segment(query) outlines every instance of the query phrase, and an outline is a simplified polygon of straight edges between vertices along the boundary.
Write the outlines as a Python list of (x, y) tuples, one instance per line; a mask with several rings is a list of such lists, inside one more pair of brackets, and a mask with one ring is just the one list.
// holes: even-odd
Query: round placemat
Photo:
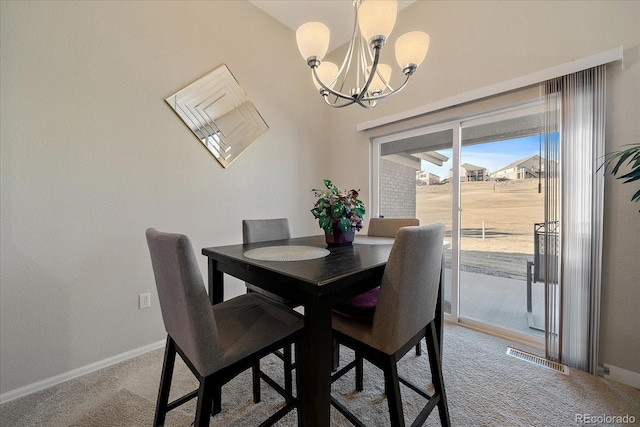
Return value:
[(384, 237), (364, 236), (356, 236), (355, 241), (354, 239), (354, 244), (373, 245), (384, 245), (393, 244), (395, 239), (393, 238)]
[(320, 258), (327, 256), (330, 252), (329, 250), (323, 248), (311, 246), (298, 246), (293, 245), (289, 246), (271, 246), (253, 249), (245, 252), (244, 256), (248, 258), (265, 261), (293, 261), (308, 260)]

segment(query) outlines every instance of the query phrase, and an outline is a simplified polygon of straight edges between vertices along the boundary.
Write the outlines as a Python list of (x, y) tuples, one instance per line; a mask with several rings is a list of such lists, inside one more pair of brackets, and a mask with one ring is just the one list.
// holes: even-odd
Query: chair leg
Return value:
[(261, 400), (260, 378), (259, 374), (260, 370), (260, 360), (252, 366), (252, 372), (253, 394), (253, 399), (254, 403), (259, 403)]
[(287, 345), (283, 348), (284, 364), (284, 372), (285, 390), (288, 394), (292, 394), (293, 388), (292, 384), (293, 380), (292, 375), (292, 359), (293, 353), (292, 355), (291, 345)]
[(418, 342), (415, 347), (416, 354), (417, 356), (421, 356), (422, 355), (421, 342)]
[[(298, 427), (302, 427), (303, 423), (302, 411), (303, 411), (302, 405), (302, 401), (301, 397), (303, 388), (304, 388), (302, 370), (296, 367), (296, 381), (295, 385), (296, 389), (296, 393), (295, 395), (297, 402), (296, 407), (298, 423)], [(294, 344), (294, 351), (297, 367), (299, 367), (298, 363), (303, 360), (302, 357), (302, 353), (301, 340), (297, 340)]]
[(339, 368), (340, 362), (340, 346), (337, 340), (334, 337), (333, 342), (333, 357), (332, 361), (333, 361), (332, 371), (335, 372)]
[(220, 389), (210, 376), (209, 377), (201, 379), (198, 394), (198, 399), (194, 427), (208, 427), (212, 409), (212, 405), (216, 392)]
[(385, 386), (386, 391), (390, 416), (390, 425), (393, 427), (404, 427), (405, 425), (400, 390), (400, 383), (397, 368), (397, 362), (393, 356), (390, 356), (385, 362), (384, 370)]
[(434, 384), (434, 396), (440, 394), (440, 402), (437, 404), (438, 408), (442, 427), (448, 427), (451, 425), (444, 383), (442, 373), (442, 361), (440, 353), (440, 347), (437, 333), (435, 329), (435, 324), (433, 321), (427, 331), (427, 348), (433, 384)]
[(221, 405), (222, 389), (221, 385), (217, 385), (214, 387), (213, 394), (213, 403), (211, 409), (211, 415), (214, 416), (219, 413), (221, 412)]
[(361, 354), (362, 353), (356, 352), (355, 355), (356, 364), (355, 365), (356, 372), (355, 376), (356, 384), (356, 390), (360, 392), (361, 391), (363, 391), (363, 362), (364, 360)]
[(166, 346), (159, 390), (154, 421), (154, 427), (163, 426), (166, 418), (169, 395), (175, 363), (176, 351), (175, 344), (171, 338), (167, 336), (167, 341)]

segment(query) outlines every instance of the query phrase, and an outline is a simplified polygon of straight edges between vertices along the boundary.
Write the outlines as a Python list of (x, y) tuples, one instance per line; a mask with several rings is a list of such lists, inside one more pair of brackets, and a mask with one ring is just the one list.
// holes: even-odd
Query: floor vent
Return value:
[(508, 347), (506, 354), (527, 362), (528, 362), (553, 370), (560, 372), (568, 376), (569, 372), (568, 367), (559, 363), (545, 359), (545, 358), (515, 349)]

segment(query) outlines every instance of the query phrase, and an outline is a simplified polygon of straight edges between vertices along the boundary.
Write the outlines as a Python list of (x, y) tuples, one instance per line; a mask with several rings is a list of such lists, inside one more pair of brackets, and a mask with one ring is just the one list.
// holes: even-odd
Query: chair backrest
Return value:
[(275, 240), (289, 239), (291, 236), (288, 219), (286, 218), (280, 218), (276, 219), (266, 219), (244, 220), (242, 221), (243, 231), (243, 243), (252, 243)]
[(193, 250), (190, 240), (185, 235), (160, 232), (150, 227), (146, 232), (162, 315), (166, 331), (184, 353), (201, 375), (205, 376), (216, 371), (223, 362), (222, 350), (219, 342), (215, 318)]
[(403, 227), (398, 232), (387, 263), (380, 286), (380, 291), (372, 325), (372, 337), (375, 347), (391, 355), (434, 319), (441, 272), (444, 234), (444, 224), (438, 223), (425, 226)]
[(367, 236), (387, 237), (391, 237), (395, 238), (398, 230), (402, 227), (411, 226), (417, 226), (420, 224), (419, 219), (415, 218), (371, 218), (369, 221)]

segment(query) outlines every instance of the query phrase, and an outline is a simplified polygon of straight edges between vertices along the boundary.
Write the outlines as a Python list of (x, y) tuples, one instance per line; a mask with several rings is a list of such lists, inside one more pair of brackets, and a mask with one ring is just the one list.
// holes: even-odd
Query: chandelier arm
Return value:
[[(351, 67), (353, 61), (353, 57), (357, 44), (361, 44), (361, 37), (359, 29), (359, 18), (358, 9), (363, 0), (353, 0), (354, 16), (351, 40), (348, 50), (336, 75), (332, 81), (338, 81), (341, 77), (341, 80), (337, 92), (344, 94), (344, 89)], [(352, 99), (352, 94), (349, 94), (348, 98)]]
[[(373, 63), (371, 66), (371, 70), (369, 74), (368, 78), (364, 86), (360, 91), (360, 92), (356, 98), (356, 100), (360, 105), (364, 107), (365, 106), (358, 101), (366, 101), (368, 100), (365, 96), (368, 89), (375, 76), (377, 71), (377, 67), (379, 60), (380, 53), (381, 47), (374, 47), (375, 53)], [(381, 97), (376, 97), (377, 99)]]
[[(355, 10), (356, 22), (354, 28), (354, 33), (352, 37), (352, 42), (351, 44), (356, 52), (356, 62), (355, 66), (356, 70), (356, 79), (354, 88), (350, 91), (353, 96), (357, 94), (353, 91), (360, 88), (361, 78), (366, 75), (367, 62), (365, 55), (365, 48), (366, 44), (362, 35), (359, 24), (360, 16), (359, 9), (362, 4), (362, 1), (357, 0), (353, 2)], [(347, 80), (347, 74), (345, 74), (344, 79)]]
[(358, 21), (357, 6), (354, 2), (355, 10), (355, 15), (354, 24), (351, 41), (346, 55), (334, 79), (337, 81), (339, 76), (344, 75), (341, 84), (340, 91), (342, 91), (346, 80), (346, 76), (347, 76), (350, 69), (352, 60), (355, 43), (359, 34), (358, 31)]
[[(347, 77), (351, 68), (352, 59), (351, 55), (353, 54), (349, 53), (349, 56), (345, 57), (345, 59), (335, 79), (337, 80), (339, 76), (342, 76), (342, 79), (340, 83), (339, 92), (343, 93), (344, 87), (347, 80)], [(350, 51), (351, 53), (352, 49), (350, 46)], [(346, 65), (346, 70), (345, 68)]]
[[(375, 73), (378, 74), (379, 79), (383, 82), (387, 90), (391, 91), (389, 92), (394, 92), (394, 88), (390, 86), (390, 82), (386, 81), (381, 72), (380, 73), (376, 66), (375, 71)], [(368, 49), (367, 52), (370, 60), (373, 61), (374, 59), (371, 49)]]
[(358, 105), (366, 109), (372, 109), (377, 105), (377, 101), (367, 101), (368, 103), (368, 105), (363, 103), (362, 99), (361, 101), (357, 101)]
[[(319, 65), (319, 63), (311, 65), (313, 77), (323, 90), (321, 92), (326, 103), (332, 107), (339, 108), (353, 104), (355, 101), (353, 96), (342, 93), (353, 58), (354, 47), (359, 36), (358, 7), (361, 1), (354, 1), (355, 16), (354, 21), (351, 41), (350, 45), (338, 72), (329, 85), (325, 84), (318, 76), (316, 70)], [(339, 90), (331, 89), (329, 86), (338, 81), (340, 76), (342, 76)], [(330, 94), (335, 96), (336, 100), (332, 103), (327, 96)], [(342, 99), (348, 101), (344, 104), (338, 104), (338, 99)]]
[(325, 100), (329, 106), (333, 107), (334, 108), (341, 108), (352, 105), (353, 104), (356, 102), (355, 99), (351, 99), (351, 101), (346, 102), (342, 104), (335, 104), (337, 103), (332, 104), (328, 101), (327, 101), (325, 97)]
[(323, 94), (323, 98), (324, 98), (326, 104), (334, 108), (342, 108), (353, 104), (357, 102), (356, 101), (355, 98), (351, 98), (343, 103), (344, 104), (338, 104), (338, 98), (332, 103), (329, 99), (329, 94)]
[(323, 96), (330, 94), (342, 99), (351, 100), (353, 99), (353, 97), (334, 90), (329, 87), (323, 83), (317, 74), (317, 67), (312, 67), (312, 73), (314, 78), (322, 88)]
[[(357, 96), (350, 96), (334, 90), (330, 88), (321, 81), (317, 74), (317, 66), (312, 67), (313, 76), (323, 89), (323, 96), (327, 104), (335, 108), (341, 108), (356, 103), (365, 108), (370, 109), (375, 107), (378, 99), (382, 99), (400, 91), (407, 85), (410, 75), (408, 75), (402, 85), (397, 89), (385, 94), (369, 97), (364, 97), (377, 71), (377, 66), (379, 61), (380, 51), (380, 47), (374, 47), (375, 53), (373, 62), (369, 76), (363, 88), (362, 88)], [(328, 95), (330, 94), (347, 101), (343, 104), (337, 104), (337, 100), (333, 103), (329, 102)], [(366, 101), (369, 105), (364, 104)], [(387, 83), (386, 87), (390, 87)]]
[[(366, 74), (368, 62), (367, 61), (367, 54), (369, 50), (362, 36), (358, 38), (358, 62), (355, 88), (361, 88), (361, 80), (366, 80)], [(360, 89), (360, 94), (362, 91)]]
[(375, 96), (367, 97), (363, 98), (362, 101), (375, 101), (381, 99), (383, 99), (399, 92), (406, 87), (407, 84), (411, 75), (406, 75), (406, 78), (402, 85), (397, 88), (398, 89), (393, 90), (390, 92)]
[[(382, 73), (379, 73), (379, 77), (380, 79), (384, 84), (387, 90), (391, 91), (389, 92), (394, 92), (394, 89), (390, 86), (390, 82), (389, 82), (386, 80), (384, 78), (381, 74)], [(408, 79), (404, 81), (406, 82)]]

